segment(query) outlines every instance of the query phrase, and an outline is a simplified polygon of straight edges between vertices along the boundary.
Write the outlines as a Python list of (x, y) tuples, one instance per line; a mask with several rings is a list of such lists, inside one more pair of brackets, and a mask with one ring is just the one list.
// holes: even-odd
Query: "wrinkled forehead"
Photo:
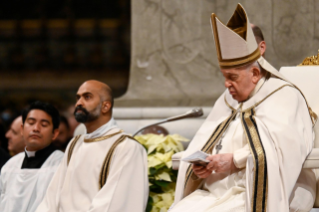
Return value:
[(223, 74), (240, 74), (243, 69), (239, 68), (237, 68), (223, 69), (222, 68), (220, 69)]

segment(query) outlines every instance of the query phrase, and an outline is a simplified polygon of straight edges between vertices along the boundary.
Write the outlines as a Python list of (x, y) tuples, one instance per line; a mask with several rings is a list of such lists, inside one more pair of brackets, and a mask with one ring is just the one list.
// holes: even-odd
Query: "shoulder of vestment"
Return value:
[(22, 162), (25, 156), (25, 152), (24, 151), (20, 153), (19, 153), (16, 155), (10, 158), (2, 168), (1, 170), (2, 172), (6, 170), (8, 167), (13, 168), (18, 167), (20, 168), (22, 164)]
[[(245, 102), (243, 102), (242, 109), (244, 111), (259, 106), (271, 96), (279, 92), (284, 88), (292, 89), (297, 91), (297, 89), (291, 84), (290, 83), (280, 79), (272, 77), (264, 83), (260, 89), (255, 95)], [(229, 93), (230, 92), (226, 92), (225, 95), (225, 101), (228, 106), (232, 108), (237, 109), (238, 108), (240, 104), (235, 100), (232, 97)]]

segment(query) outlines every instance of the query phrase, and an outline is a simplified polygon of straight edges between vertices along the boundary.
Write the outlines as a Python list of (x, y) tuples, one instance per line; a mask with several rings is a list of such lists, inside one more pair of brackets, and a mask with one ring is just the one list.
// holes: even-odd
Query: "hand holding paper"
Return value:
[(197, 151), (191, 155), (182, 159), (183, 161), (188, 162), (193, 164), (192, 168), (193, 168), (194, 173), (200, 178), (206, 178), (212, 174), (213, 173), (228, 173), (230, 174), (234, 172), (240, 170), (234, 165), (233, 160), (233, 154), (231, 153), (220, 154), (214, 155), (210, 155), (201, 151)]
[(204, 152), (200, 151), (197, 151), (191, 155), (189, 155), (189, 156), (182, 159), (182, 161), (188, 162), (191, 163), (198, 165), (206, 166), (210, 161), (205, 159), (209, 156), (210, 156), (210, 155)]

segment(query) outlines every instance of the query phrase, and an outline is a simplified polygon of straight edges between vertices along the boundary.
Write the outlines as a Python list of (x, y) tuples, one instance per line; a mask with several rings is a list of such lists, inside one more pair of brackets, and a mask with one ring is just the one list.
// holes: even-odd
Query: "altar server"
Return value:
[(51, 142), (58, 136), (59, 118), (59, 112), (50, 104), (37, 101), (31, 104), (22, 114), (22, 121), (21, 132), (26, 145), (25, 151), (18, 154), (11, 158), (2, 168), (0, 178), (0, 191), (1, 195), (0, 204), (0, 212), (34, 212), (43, 199), (49, 184), (63, 157), (63, 153), (60, 151), (55, 149)]
[(65, 156), (47, 191), (45, 198), (38, 208), (36, 212), (128, 212), (144, 212), (148, 198), (148, 186), (147, 157), (145, 149), (135, 140), (120, 129), (112, 117), (113, 98), (111, 90), (106, 84), (93, 80), (83, 82), (76, 95), (77, 100), (74, 114), (77, 121), (85, 124), (87, 130), (87, 134), (76, 136), (68, 145)]

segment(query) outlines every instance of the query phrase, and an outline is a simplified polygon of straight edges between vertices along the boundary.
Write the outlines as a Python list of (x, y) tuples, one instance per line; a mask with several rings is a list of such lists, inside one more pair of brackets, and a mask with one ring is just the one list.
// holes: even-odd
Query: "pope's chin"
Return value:
[(235, 93), (232, 94), (231, 92), (232, 97), (233, 99), (239, 102), (242, 102), (246, 100), (247, 99), (245, 99), (241, 97)]
[(237, 100), (238, 102), (238, 94), (237, 96), (236, 92), (229, 92), (233, 99)]

